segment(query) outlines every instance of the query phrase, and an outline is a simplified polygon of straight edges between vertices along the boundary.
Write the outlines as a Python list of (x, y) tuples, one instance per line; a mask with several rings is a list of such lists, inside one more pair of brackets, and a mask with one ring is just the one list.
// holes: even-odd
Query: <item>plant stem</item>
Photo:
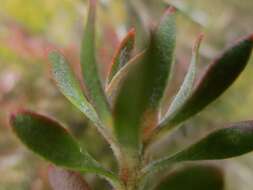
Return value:
[(120, 164), (120, 166), (119, 177), (124, 184), (125, 185), (124, 190), (137, 190), (138, 188), (139, 179), (139, 175), (141, 164), (141, 157), (139, 153), (135, 151), (125, 149), (123, 152), (124, 152), (123, 157), (122, 155), (123, 159)]

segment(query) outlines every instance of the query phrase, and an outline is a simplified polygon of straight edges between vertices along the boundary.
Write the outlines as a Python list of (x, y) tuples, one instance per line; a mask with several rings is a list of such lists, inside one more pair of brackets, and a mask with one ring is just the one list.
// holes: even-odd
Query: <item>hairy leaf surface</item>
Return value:
[(187, 99), (177, 112), (176, 112), (165, 120), (160, 124), (160, 128), (165, 127), (171, 128), (186, 120), (199, 112), (216, 99), (231, 85), (244, 69), (250, 57), (253, 45), (252, 35), (245, 38), (226, 50), (223, 54), (214, 61), (208, 68), (199, 81), (190, 97)]
[(75, 171), (96, 173), (107, 178), (111, 180), (116, 181), (116, 177), (110, 172), (104, 169), (97, 161), (93, 159), (85, 149), (82, 149), (72, 136), (68, 132), (68, 131), (57, 122), (44, 116), (28, 111), (19, 111), (11, 116), (11, 124), (16, 135), (22, 142), (25, 145), (32, 151), (47, 160), (55, 164), (55, 165), (64, 167)]
[(107, 82), (109, 83), (118, 71), (130, 60), (132, 51), (134, 47), (135, 39), (135, 30), (133, 29), (131, 29), (126, 36), (122, 41), (119, 46), (114, 55), (111, 65), (110, 72), (109, 71)]
[(202, 139), (196, 143), (181, 151), (172, 156), (156, 161), (152, 163), (143, 170), (148, 171), (163, 169), (171, 164), (177, 162), (191, 161), (206, 160), (217, 160), (240, 156), (249, 152), (253, 150), (253, 121), (244, 121), (246, 122), (241, 122), (233, 124), (226, 128), (220, 129), (213, 132), (206, 137)]
[(125, 146), (138, 150), (141, 146), (141, 130), (143, 122), (147, 131), (155, 126), (157, 122), (147, 124), (143, 119), (148, 117), (145, 114), (152, 118), (152, 122), (157, 120), (159, 104), (166, 86), (170, 71), (170, 68), (172, 63), (175, 44), (175, 14), (174, 10), (168, 10), (164, 16), (161, 22), (156, 29), (151, 32), (151, 37), (149, 45), (142, 58), (131, 70), (123, 81), (122, 86), (116, 101), (114, 110), (115, 122), (115, 131), (120, 143)]
[(65, 97), (83, 113), (98, 127), (101, 127), (101, 125), (98, 117), (96, 112), (93, 107), (88, 101), (84, 95), (79, 83), (68, 63), (64, 56), (57, 52), (51, 52), (49, 55), (49, 59), (51, 63), (51, 68), (53, 77), (56, 84)]
[(103, 89), (98, 71), (96, 59), (95, 35), (95, 28), (96, 6), (96, 0), (90, 0), (89, 3), (90, 3), (89, 10), (88, 18), (86, 26), (83, 37), (81, 49), (81, 57), (80, 57), (83, 76), (84, 82), (87, 88), (89, 98), (94, 106), (101, 120), (106, 124), (110, 126), (111, 124), (111, 113), (108, 101), (107, 100), (105, 93)]
[(177, 94), (171, 104), (167, 114), (166, 113), (166, 117), (168, 117), (178, 110), (184, 103), (190, 95), (193, 89), (196, 73), (196, 65), (198, 60), (200, 43), (201, 43), (203, 36), (204, 35), (200, 35), (197, 39), (194, 46), (192, 53), (192, 57), (190, 65), (188, 69), (188, 71), (180, 88)]

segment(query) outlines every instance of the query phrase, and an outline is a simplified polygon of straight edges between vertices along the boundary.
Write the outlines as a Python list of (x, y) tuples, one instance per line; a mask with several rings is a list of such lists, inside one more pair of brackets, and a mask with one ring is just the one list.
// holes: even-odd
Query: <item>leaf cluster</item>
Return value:
[(208, 189), (219, 190), (223, 189), (223, 174), (216, 166), (197, 165), (188, 167), (172, 172), (158, 184), (154, 183), (148, 188), (149, 179), (154, 177), (157, 171), (170, 170), (174, 165), (191, 161), (226, 159), (244, 154), (253, 150), (253, 121), (246, 121), (230, 124), (225, 128), (219, 129), (213, 132), (206, 137), (173, 155), (166, 155), (158, 160), (149, 160), (148, 148), (159, 140), (162, 136), (167, 135), (186, 121), (201, 111), (220, 96), (236, 79), (247, 65), (253, 46), (253, 34), (245, 37), (227, 49), (210, 64), (197, 83), (195, 81), (199, 50), (203, 35), (198, 37), (192, 51), (192, 56), (186, 76), (178, 92), (175, 96), (166, 114), (161, 116), (161, 102), (165, 95), (165, 90), (169, 81), (175, 57), (176, 35), (176, 10), (172, 8), (167, 9), (159, 22), (150, 31), (148, 44), (140, 53), (133, 54), (135, 39), (135, 29), (130, 30), (115, 52), (105, 85), (101, 81), (97, 67), (95, 41), (96, 0), (90, 0), (89, 14), (82, 42), (80, 60), (83, 79), (86, 89), (85, 93), (65, 57), (57, 51), (53, 51), (49, 55), (52, 73), (55, 82), (62, 94), (90, 120), (112, 148), (119, 167), (119, 173), (115, 174), (102, 166), (83, 148), (82, 149), (74, 138), (59, 122), (39, 114), (24, 110), (20, 110), (12, 114), (11, 121), (15, 134), (29, 149), (57, 166), (65, 168), (66, 170), (54, 168), (49, 170), (50, 181), (54, 189), (58, 189), (63, 186), (67, 189), (90, 189), (86, 182), (81, 180), (79, 176), (71, 172), (88, 173), (94, 173), (108, 180), (114, 188), (119, 190), (154, 189), (160, 190), (167, 189)]

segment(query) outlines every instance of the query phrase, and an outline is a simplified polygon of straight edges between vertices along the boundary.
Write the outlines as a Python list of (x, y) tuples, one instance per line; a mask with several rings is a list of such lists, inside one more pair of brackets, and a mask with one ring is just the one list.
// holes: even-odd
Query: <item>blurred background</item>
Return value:
[[(50, 115), (67, 124), (80, 143), (84, 146), (100, 161), (107, 167), (116, 168), (110, 149), (81, 113), (70, 104), (59, 92), (52, 82), (48, 68), (48, 62), (46, 56), (49, 49), (56, 48), (61, 50), (70, 61), (77, 74), (79, 74), (79, 51), (80, 41), (87, 12), (87, 0), (1, 0), (0, 13), (0, 174), (0, 190), (50, 190), (47, 180), (47, 170), (48, 164), (27, 150), (14, 136), (8, 124), (8, 114), (13, 110), (22, 107)], [(191, 53), (191, 48), (196, 37), (200, 32), (204, 32), (205, 38), (200, 51), (201, 59), (198, 65), (200, 73), (223, 48), (242, 36), (253, 32), (253, 0), (164, 0), (100, 0), (98, 13), (97, 36), (97, 43), (98, 57), (101, 76), (104, 81), (115, 47), (130, 28), (135, 27), (137, 31), (137, 47), (141, 47), (145, 33), (143, 26), (158, 20), (165, 8), (171, 4), (178, 8), (178, 39), (176, 65), (172, 84), (168, 90), (164, 103), (164, 111), (168, 107), (172, 96), (177, 91), (187, 69)], [(249, 65), (233, 86), (220, 98), (199, 115), (189, 121), (169, 139), (165, 139), (160, 149), (156, 152), (155, 156), (161, 156), (165, 150), (173, 152), (198, 139), (216, 128), (220, 128), (230, 122), (253, 119), (253, 56)], [(226, 190), (251, 190), (253, 186), (253, 153), (223, 162), (216, 162), (224, 169), (226, 176)], [(105, 182), (92, 175), (87, 175), (86, 178), (95, 189), (111, 189)]]

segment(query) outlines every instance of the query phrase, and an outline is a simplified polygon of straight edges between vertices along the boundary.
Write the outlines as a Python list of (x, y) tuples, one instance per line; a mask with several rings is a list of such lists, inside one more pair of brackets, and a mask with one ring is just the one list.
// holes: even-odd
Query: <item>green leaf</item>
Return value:
[(175, 20), (176, 14), (174, 8), (167, 9), (160, 22), (157, 28), (152, 31), (151, 38), (148, 50), (146, 52), (146, 60), (147, 62), (145, 67), (148, 72), (147, 77), (149, 84), (147, 84), (150, 92), (149, 98), (150, 104), (149, 106), (156, 108), (158, 107), (163, 96), (168, 80), (170, 76), (170, 72), (174, 58), (174, 53), (176, 42), (176, 27)]
[(136, 63), (131, 66), (129, 72), (128, 70), (128, 74), (122, 83), (121, 90), (120, 88), (119, 94), (116, 98), (115, 104), (113, 112), (114, 116), (114, 127), (116, 136), (120, 143), (125, 147), (130, 148), (134, 150), (139, 150), (140, 146), (140, 119), (143, 112), (143, 105), (145, 104), (141, 99), (142, 95), (140, 90), (141, 88), (141, 83), (138, 81), (142, 80), (143, 75), (138, 79), (138, 72), (140, 72), (140, 62)]
[(101, 127), (101, 123), (98, 117), (96, 112), (93, 107), (88, 101), (84, 95), (79, 83), (68, 63), (64, 56), (57, 52), (51, 52), (49, 55), (49, 59), (51, 63), (51, 68), (53, 77), (56, 84), (65, 97), (83, 113), (98, 127)]
[(111, 81), (108, 85), (106, 89), (106, 93), (109, 101), (111, 104), (113, 108), (114, 106), (115, 100), (118, 95), (121, 88), (123, 82), (126, 78), (128, 74), (132, 67), (136, 64), (143, 58), (144, 52), (140, 52), (142, 53), (139, 53), (135, 56), (117, 72)]
[(199, 50), (200, 44), (203, 38), (203, 35), (200, 35), (197, 39), (196, 41), (193, 49), (191, 63), (189, 67), (188, 71), (180, 88), (177, 94), (172, 102), (168, 111), (165, 117), (165, 119), (171, 115), (172, 115), (180, 108), (190, 95), (191, 94), (195, 79), (196, 71), (196, 66), (198, 59), (199, 54)]
[(88, 92), (89, 98), (94, 106), (101, 120), (106, 124), (110, 126), (111, 124), (111, 113), (110, 108), (101, 83), (100, 78), (97, 67), (96, 59), (95, 36), (95, 28), (96, 6), (96, 0), (90, 0), (89, 13), (87, 22), (83, 37), (81, 48), (81, 55), (80, 57), (83, 76), (84, 82), (87, 88)]
[(131, 29), (126, 36), (122, 41), (116, 51), (113, 58), (111, 68), (109, 73), (108, 76), (107, 82), (109, 83), (115, 75), (130, 59), (132, 51), (134, 47), (135, 39), (135, 30), (133, 29)]
[(235, 44), (224, 52), (221, 56), (214, 61), (208, 68), (202, 77), (199, 81), (191, 95), (178, 110), (178, 111), (165, 120), (160, 124), (159, 128), (167, 127), (169, 129), (175, 126), (188, 119), (199, 112), (216, 99), (231, 85), (244, 69), (250, 57), (253, 45), (253, 41), (252, 36), (247, 37)]
[(154, 189), (159, 190), (190, 190), (223, 190), (224, 188), (224, 175), (222, 171), (222, 170), (215, 166), (209, 165), (194, 165), (192, 166), (187, 166), (176, 170), (169, 174), (157, 188)]
[(253, 150), (253, 121), (247, 121), (243, 122), (232, 124), (227, 128), (221, 129), (214, 132), (209, 135), (198, 142), (183, 150), (170, 157), (159, 160), (152, 163), (144, 169), (145, 172), (162, 169), (176, 162), (190, 161), (205, 160), (217, 160), (240, 156)]
[(83, 178), (81, 175), (75, 172), (70, 171), (52, 166), (49, 167), (48, 174), (49, 182), (53, 190), (91, 190), (91, 189), (88, 184)]
[[(155, 127), (158, 113), (159, 104), (166, 86), (169, 75), (170, 68), (172, 63), (175, 44), (175, 15), (173, 10), (168, 10), (156, 30), (151, 32), (150, 40), (148, 48), (143, 57), (131, 70), (126, 78), (125, 78), (115, 104), (114, 112), (115, 120), (115, 131), (120, 143), (126, 147), (136, 150), (140, 150), (141, 146), (141, 128), (145, 128), (146, 134)], [(143, 120), (144, 118), (148, 118), (148, 122)]]
[(97, 114), (93, 107), (88, 101), (84, 95), (79, 83), (69, 65), (64, 57), (60, 54), (56, 52), (52, 52), (49, 54), (49, 58), (52, 64), (52, 74), (55, 81), (60, 90), (64, 95), (67, 98), (83, 113), (90, 119), (97, 128), (98, 130), (108, 142), (111, 146), (113, 150), (115, 155), (117, 156), (119, 151), (119, 148), (115, 140), (115, 139), (110, 132), (99, 119)]
[(53, 163), (58, 166), (77, 171), (84, 172), (96, 173), (112, 181), (116, 182), (117, 178), (110, 172), (106, 170), (95, 160), (90, 156), (86, 150), (82, 149), (72, 136), (68, 132), (68, 131), (57, 122), (44, 116), (28, 111), (22, 110), (24, 111), (19, 111), (11, 116), (11, 120), (10, 121), (14, 131), (17, 136), (22, 142), (25, 145), (32, 151), (47, 160)]

